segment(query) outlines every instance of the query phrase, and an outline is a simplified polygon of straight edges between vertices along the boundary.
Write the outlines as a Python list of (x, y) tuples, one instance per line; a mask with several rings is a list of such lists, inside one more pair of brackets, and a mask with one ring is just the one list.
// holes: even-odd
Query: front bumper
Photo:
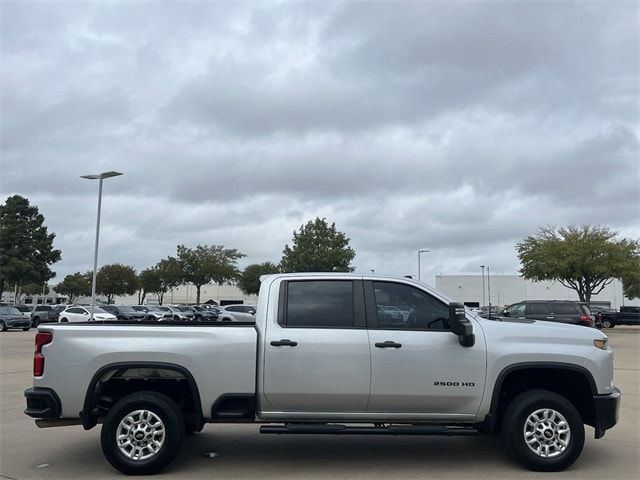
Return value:
[(60, 417), (61, 409), (60, 399), (54, 390), (47, 388), (32, 387), (24, 391), (24, 396), (26, 397), (27, 407), (24, 412), (28, 416), (39, 419), (57, 419)]
[(614, 390), (611, 394), (605, 395), (594, 395), (595, 415), (594, 423), (593, 427), (595, 428), (595, 438), (600, 438), (604, 435), (606, 430), (612, 428), (618, 422), (621, 392), (618, 388), (614, 388)]
[(31, 324), (30, 319), (26, 318), (14, 318), (10, 319), (3, 319), (7, 328), (24, 328), (31, 327)]

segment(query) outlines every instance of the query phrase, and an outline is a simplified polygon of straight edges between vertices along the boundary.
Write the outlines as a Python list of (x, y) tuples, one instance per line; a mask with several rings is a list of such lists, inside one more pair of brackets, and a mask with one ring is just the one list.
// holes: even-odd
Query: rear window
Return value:
[(553, 313), (563, 315), (571, 315), (580, 313), (577, 308), (577, 305), (569, 303), (552, 303), (551, 306)]
[(323, 281), (293, 281), (288, 283), (287, 294), (286, 312), (284, 321), (287, 327), (343, 328), (354, 327), (354, 294), (353, 281), (325, 280)]
[(54, 308), (51, 306), (37, 306), (35, 310), (36, 311), (50, 311)]

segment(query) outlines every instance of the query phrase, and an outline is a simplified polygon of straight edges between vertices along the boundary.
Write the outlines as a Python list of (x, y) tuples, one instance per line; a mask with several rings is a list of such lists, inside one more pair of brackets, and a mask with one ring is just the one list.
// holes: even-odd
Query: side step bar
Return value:
[(323, 434), (346, 435), (444, 435), (448, 436), (465, 435), (474, 435), (478, 433), (476, 429), (471, 427), (445, 426), (413, 425), (404, 425), (400, 424), (396, 425), (374, 426), (350, 426), (339, 424), (313, 424), (291, 423), (283, 425), (264, 425), (260, 427), (260, 433), (267, 434)]

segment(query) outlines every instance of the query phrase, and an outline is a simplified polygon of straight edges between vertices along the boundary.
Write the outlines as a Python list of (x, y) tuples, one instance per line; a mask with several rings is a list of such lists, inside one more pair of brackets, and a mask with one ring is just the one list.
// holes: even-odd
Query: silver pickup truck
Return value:
[(106, 458), (116, 469), (129, 474), (156, 473), (174, 459), (185, 435), (200, 431), (206, 423), (256, 422), (264, 434), (461, 435), (502, 433), (508, 451), (528, 469), (558, 472), (572, 464), (582, 452), (586, 425), (593, 427), (597, 439), (617, 423), (620, 393), (613, 383), (613, 354), (603, 333), (593, 328), (531, 320), (499, 321), (481, 318), (424, 285), (407, 278), (308, 273), (263, 276), (255, 321), (210, 323), (100, 323), (40, 325), (36, 338), (33, 387), (26, 390), (27, 413), (42, 427), (82, 424), (88, 430), (101, 422), (101, 445)]

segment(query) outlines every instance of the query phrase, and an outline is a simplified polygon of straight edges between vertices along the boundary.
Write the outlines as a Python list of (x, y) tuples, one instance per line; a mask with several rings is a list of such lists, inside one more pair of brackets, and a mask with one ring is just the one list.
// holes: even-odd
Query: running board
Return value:
[(294, 423), (282, 425), (264, 425), (260, 427), (260, 433), (267, 434), (323, 434), (346, 435), (444, 435), (448, 436), (465, 435), (474, 435), (478, 433), (477, 429), (470, 427), (446, 426), (410, 425), (364, 426), (350, 426), (338, 424), (309, 424)]

